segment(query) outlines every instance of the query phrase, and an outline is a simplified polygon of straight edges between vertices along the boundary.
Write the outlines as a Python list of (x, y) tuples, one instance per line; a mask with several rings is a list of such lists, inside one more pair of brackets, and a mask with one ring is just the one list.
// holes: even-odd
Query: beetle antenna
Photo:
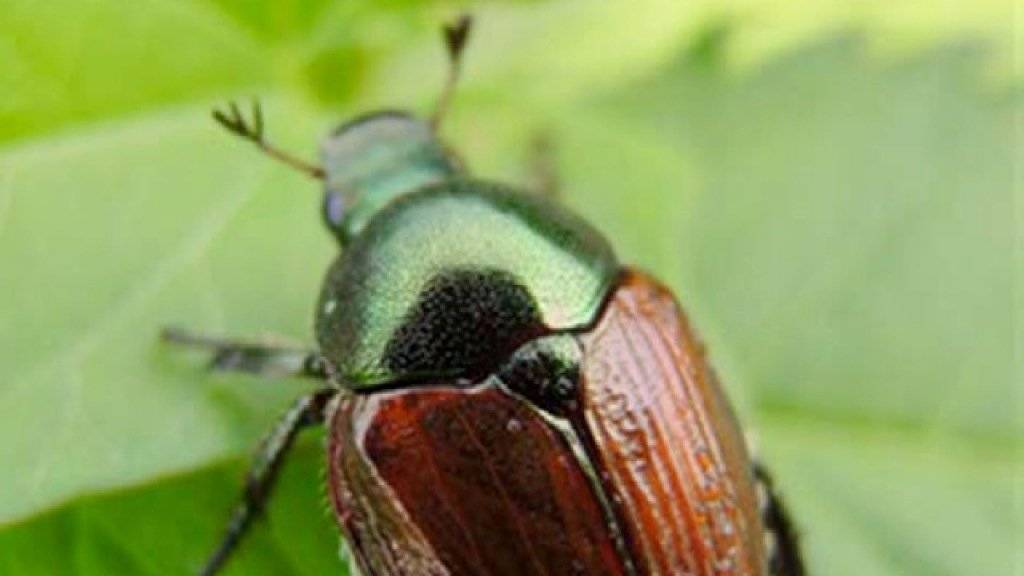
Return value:
[(215, 109), (211, 112), (213, 119), (225, 129), (238, 136), (253, 143), (267, 155), (285, 164), (314, 178), (322, 180), (326, 177), (323, 169), (298, 158), (268, 143), (265, 138), (263, 115), (259, 101), (254, 99), (252, 103), (251, 121), (247, 121), (236, 102), (232, 101), (228, 103), (227, 110)]
[(472, 27), (472, 17), (468, 14), (463, 14), (455, 21), (444, 26), (443, 31), (443, 36), (448, 55), (449, 62), (448, 73), (445, 84), (430, 120), (431, 129), (436, 132), (448, 109), (461, 72), (462, 55)]

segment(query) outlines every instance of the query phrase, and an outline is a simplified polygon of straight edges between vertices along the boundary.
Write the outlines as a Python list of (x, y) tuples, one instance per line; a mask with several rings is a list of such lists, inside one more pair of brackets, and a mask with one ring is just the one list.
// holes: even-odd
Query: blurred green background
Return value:
[[(1024, 575), (1024, 450), (1022, 446), (1020, 343), (1024, 202), (1020, 190), (1021, 55), (1010, 2), (538, 1), (473, 4), (478, 23), (446, 134), (480, 175), (523, 182), (529, 137), (540, 130), (555, 137), (567, 203), (606, 230), (623, 259), (653, 271), (671, 283), (709, 342), (712, 357), (798, 519), (814, 575)], [(0, 0), (0, 563), (0, 575), (189, 574), (217, 541), (253, 444), (307, 383), (204, 374), (201, 357), (166, 350), (155, 342), (158, 328), (169, 323), (237, 335), (279, 334), (308, 343), (314, 299), (334, 246), (319, 224), (319, 188), (215, 128), (207, 111), (227, 98), (261, 96), (271, 138), (287, 149), (315, 158), (318, 138), (336, 122), (371, 107), (402, 106), (427, 111), (442, 82), (444, 60), (437, 27), (467, 4), (396, 1), (89, 0)], [(286, 471), (269, 516), (230, 567), (229, 574), (340, 574), (337, 537), (322, 496), (320, 443), (313, 433)]]

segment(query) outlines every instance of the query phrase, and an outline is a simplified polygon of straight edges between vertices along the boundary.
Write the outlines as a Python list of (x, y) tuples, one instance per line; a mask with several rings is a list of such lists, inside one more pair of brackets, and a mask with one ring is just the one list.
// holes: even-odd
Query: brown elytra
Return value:
[(564, 417), (544, 413), (491, 378), (474, 384), (443, 382), (395, 390), (340, 395), (329, 419), (328, 482), (333, 505), (354, 557), (365, 576), (474, 575), (481, 576), (560, 575), (635, 575), (762, 576), (768, 571), (751, 467), (737, 424), (706, 361), (702, 347), (670, 293), (650, 277), (631, 270), (624, 273), (595, 325), (576, 336), (582, 349), (577, 387)]

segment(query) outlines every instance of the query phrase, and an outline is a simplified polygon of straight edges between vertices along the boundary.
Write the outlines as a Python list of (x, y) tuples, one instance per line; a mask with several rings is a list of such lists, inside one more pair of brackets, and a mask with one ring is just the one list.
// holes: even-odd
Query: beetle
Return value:
[(235, 103), (213, 113), (217, 122), (270, 155), (324, 183), (322, 219), (343, 250), (327, 271), (315, 316), (316, 350), (300, 350), (167, 329), (167, 341), (210, 350), (212, 369), (316, 378), (324, 387), (298, 400), (262, 444), (223, 539), (200, 572), (206, 576), (218, 573), (265, 506), (284, 459), (300, 431), (314, 425), (327, 425), (327, 484), (334, 515), (360, 572), (369, 576), (571, 574), (636, 576), (661, 574), (801, 576), (804, 572), (795, 530), (763, 467), (751, 459), (735, 418), (698, 339), (672, 294), (652, 276), (619, 263), (606, 240), (591, 225), (553, 201), (554, 179), (547, 177), (540, 195), (473, 177), (437, 134), (460, 72), (470, 21), (467, 16), (443, 29), (449, 60), (448, 78), (432, 117), (424, 120), (404, 111), (386, 110), (363, 115), (340, 126), (322, 141), (322, 165), (309, 164), (267, 143), (258, 102), (247, 119)]

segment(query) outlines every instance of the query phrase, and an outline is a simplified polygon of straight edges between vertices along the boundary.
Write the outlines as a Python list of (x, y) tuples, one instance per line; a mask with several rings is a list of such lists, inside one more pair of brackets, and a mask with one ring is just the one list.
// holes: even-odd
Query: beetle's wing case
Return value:
[(356, 560), (361, 576), (408, 575), (440, 576), (448, 574), (433, 548), (417, 525), (413, 523), (401, 505), (396, 503), (392, 492), (365, 459), (365, 454), (357, 442), (357, 426), (364, 432), (374, 418), (366, 415), (368, 398), (342, 394), (332, 408), (329, 424), (327, 469), (328, 489), (336, 517), (345, 536), (350, 558)]
[(498, 387), (493, 379), (475, 387), (429, 386), (343, 396), (330, 422), (328, 482), (334, 506), (353, 553), (366, 576), (475, 575), (497, 576), (546, 575), (617, 575), (625, 573), (613, 531), (571, 446), (530, 404)]
[(739, 427), (704, 356), (703, 349), (670, 293), (648, 276), (627, 271), (594, 328), (581, 336), (585, 353), (581, 368), (580, 409), (574, 417), (574, 426), (584, 439), (603, 474), (602, 479), (629, 538), (638, 567), (649, 574), (728, 575), (761, 575), (767, 573), (751, 468)]

